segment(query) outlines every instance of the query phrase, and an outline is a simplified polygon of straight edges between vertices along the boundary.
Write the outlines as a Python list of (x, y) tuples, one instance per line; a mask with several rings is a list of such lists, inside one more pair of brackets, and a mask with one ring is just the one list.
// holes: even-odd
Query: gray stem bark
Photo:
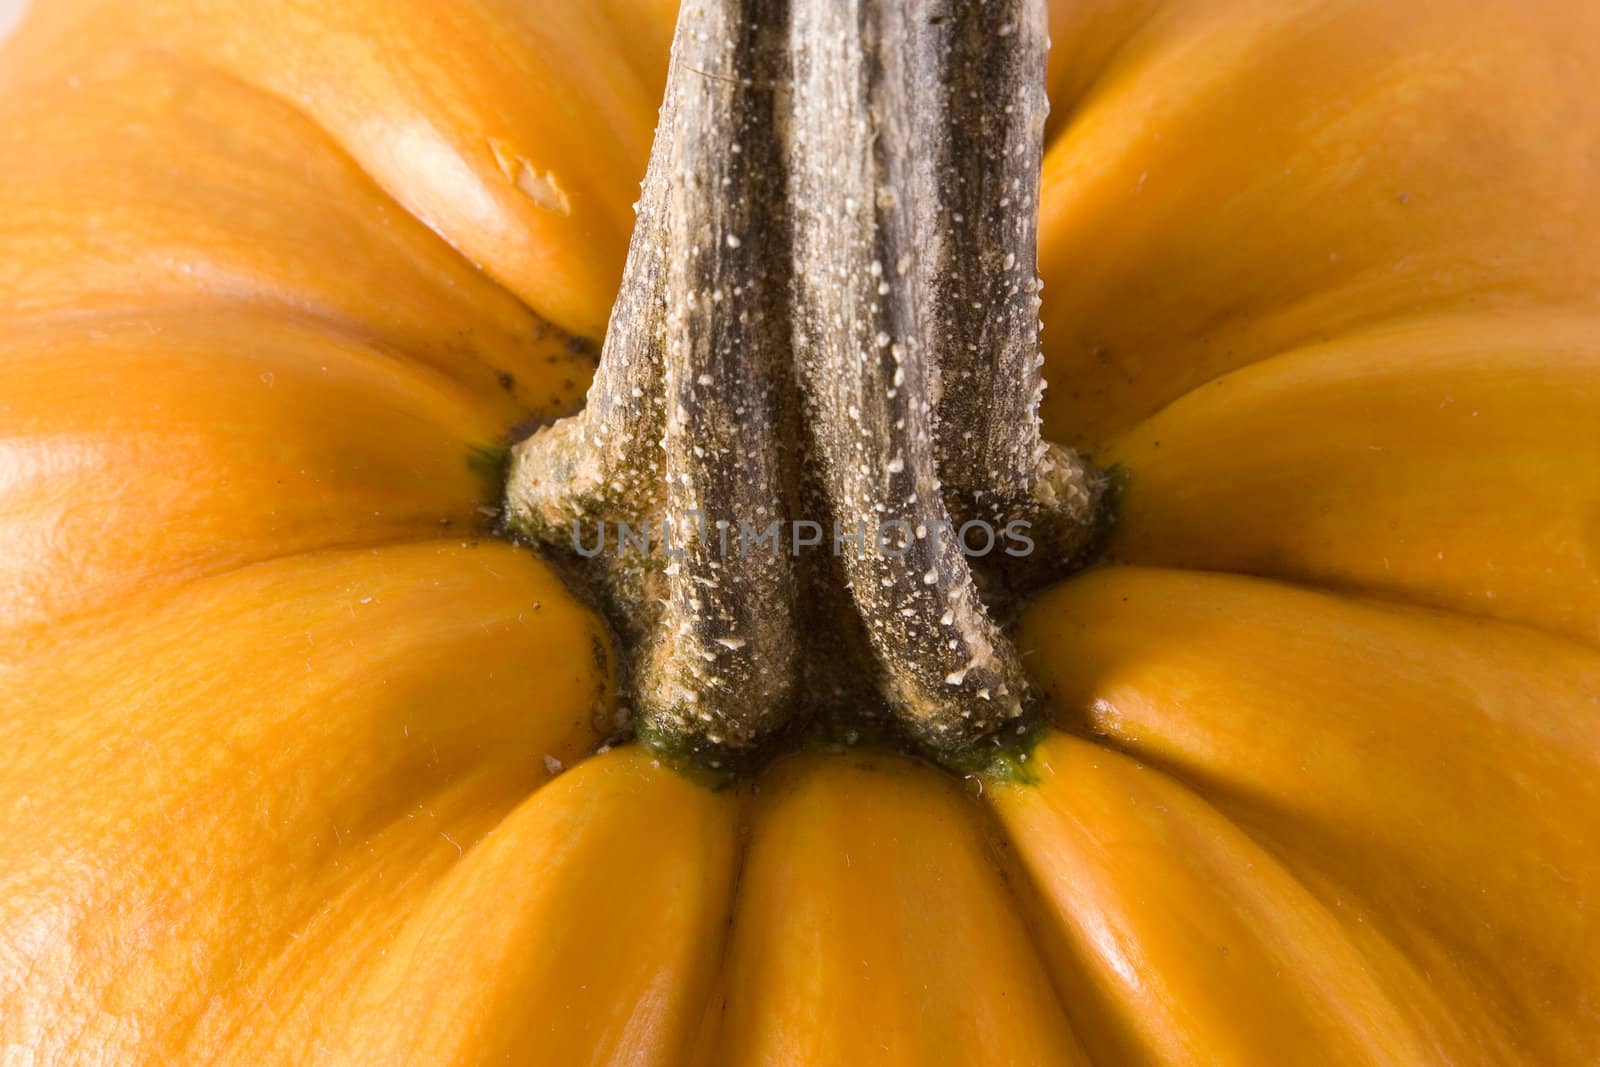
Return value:
[[(758, 750), (796, 718), (801, 674), (825, 675), (842, 660), (863, 664), (899, 729), (948, 760), (1020, 724), (1036, 704), (1017, 655), (985, 601), (961, 537), (962, 523), (1027, 524), (1037, 555), (979, 560), (983, 572), (1055, 572), (1080, 557), (1099, 523), (1101, 479), (1078, 456), (1040, 440), (1036, 215), (1044, 112), (1045, 15), (1042, 0), (686, 0), (680, 15), (669, 82), (625, 276), (586, 411), (538, 433), (515, 449), (506, 510), (510, 528), (566, 557), (619, 522), (671, 522), (675, 544), (644, 555), (617, 549), (577, 562), (633, 653), (625, 683), (638, 729), (654, 744), (714, 767)], [(827, 561), (791, 559), (789, 530), (805, 499), (818, 505), (836, 531), (865, 537), (820, 548)], [(838, 604), (852, 606), (860, 626), (830, 625)], [(746, 538), (776, 522), (783, 533), (776, 544)], [(841, 657), (840, 633), (861, 644)]]
[(951, 261), (946, 231), (953, 227), (938, 201), (949, 145), (945, 107), (943, 26), (930, 24), (928, 4), (858, 0), (796, 0), (792, 30), (795, 81), (790, 198), (795, 217), (795, 355), (811, 442), (835, 517), (848, 524), (889, 525), (901, 536), (887, 551), (846, 554), (843, 569), (889, 689), (884, 695), (914, 733), (936, 747), (967, 743), (1022, 715), (1029, 688), (1017, 657), (984, 606), (943, 497), (935, 443), (943, 351), (937, 294)]

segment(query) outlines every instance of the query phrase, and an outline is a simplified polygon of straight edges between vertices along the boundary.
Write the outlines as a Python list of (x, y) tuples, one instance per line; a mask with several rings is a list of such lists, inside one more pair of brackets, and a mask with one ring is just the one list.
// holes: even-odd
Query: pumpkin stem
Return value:
[[(1080, 559), (1098, 525), (1103, 480), (1075, 454), (1041, 442), (1035, 228), (1044, 113), (1045, 12), (1040, 0), (695, 0), (681, 9), (667, 91), (626, 272), (586, 411), (538, 433), (514, 450), (507, 518), (514, 531), (578, 562), (634, 654), (626, 683), (639, 730), (655, 745), (714, 767), (759, 749), (803, 708), (885, 708), (900, 731), (950, 761), (1025, 721), (1036, 703), (1018, 657), (978, 590), (997, 592)], [(588, 551), (623, 532), (654, 519), (652, 551)]]
[(791, 717), (798, 658), (795, 583), (785, 551), (734, 551), (728, 534), (739, 522), (784, 523), (795, 461), (780, 445), (779, 431), (795, 406), (787, 368), (789, 340), (785, 164), (775, 122), (775, 88), (786, 51), (786, 2), (777, 0), (686, 3), (680, 13), (669, 83), (622, 286), (585, 412), (539, 432), (516, 450), (509, 489), (512, 525), (542, 543), (595, 545), (654, 523), (654, 553), (614, 551), (595, 564), (610, 613), (633, 648), (629, 684), (639, 725), (654, 741), (716, 765), (723, 751), (751, 750)]

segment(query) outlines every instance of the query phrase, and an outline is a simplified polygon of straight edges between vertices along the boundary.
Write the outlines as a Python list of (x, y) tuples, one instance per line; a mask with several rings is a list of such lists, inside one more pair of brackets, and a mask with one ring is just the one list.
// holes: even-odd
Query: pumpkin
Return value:
[[(1600, 1060), (1600, 213), (1599, 8), (1585, 0), (1063, 0), (1050, 6), (1049, 116), (1035, 216), (1042, 297), (1045, 437), (1110, 474), (1094, 562), (1032, 597), (1013, 635), (1040, 717), (999, 759), (963, 763), (930, 732), (775, 734), (777, 749), (731, 774), (622, 721), (648, 672), (607, 607), (630, 603), (627, 583), (580, 595), (558, 554), (499, 536), (508, 444), (580, 406), (601, 347), (639, 326), (618, 296), (678, 13), (666, 0), (345, 0), (43, 0), (0, 55), (0, 1056), (6, 1063), (1583, 1064)], [(1042, 10), (1007, 0), (1025, 19), (982, 23), (981, 48), (1042, 33)], [(980, 422), (1004, 387), (977, 375), (952, 392)], [(680, 82), (735, 100), (713, 69)], [(942, 474), (990, 473), (954, 448)], [(685, 25), (738, 4), (693, 0)]]

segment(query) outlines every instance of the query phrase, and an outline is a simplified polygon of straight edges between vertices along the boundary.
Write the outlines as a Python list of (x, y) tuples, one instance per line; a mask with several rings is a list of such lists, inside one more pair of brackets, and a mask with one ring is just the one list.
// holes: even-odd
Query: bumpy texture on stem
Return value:
[(696, 518), (681, 529), (683, 555), (666, 564), (667, 604), (645, 664), (649, 683), (636, 691), (644, 728), (715, 763), (717, 748), (747, 749), (789, 719), (798, 653), (790, 557), (780, 551), (738, 551), (739, 521), (761, 527), (784, 518), (790, 462), (777, 435), (791, 406), (786, 367), (789, 338), (784, 162), (778, 138), (770, 73), (782, 63), (785, 24), (782, 0), (698, 4), (690, 0), (680, 20), (679, 89), (670, 179), (668, 235), (672, 254), (667, 267), (665, 467), (668, 519)]
[[(903, 99), (911, 149), (904, 154), (916, 187), (912, 202), (931, 344), (939, 354), (938, 451), (946, 498), (959, 521), (979, 519), (995, 525), (1026, 519), (1042, 559), (1076, 562), (1096, 533), (1096, 511), (1103, 485), (1074, 452), (1042, 440), (1038, 412), (1043, 389), (1037, 263), (1038, 206), (1045, 123), (1049, 108), (1045, 79), (1048, 37), (1047, 5), (1024, 0), (979, 2), (900, 5), (902, 47), (910, 53)], [(923, 15), (906, 21), (906, 7)]]
[[(669, 82), (630, 257), (587, 410), (528, 439), (515, 450), (506, 517), (512, 529), (568, 556), (622, 522), (672, 523), (675, 550), (605, 552), (581, 565), (634, 655), (627, 685), (639, 730), (652, 742), (712, 765), (756, 748), (792, 717), (800, 674), (860, 661), (902, 729), (948, 759), (1025, 717), (1032, 699), (1017, 656), (985, 605), (960, 538), (961, 522), (1027, 523), (1038, 556), (995, 569), (1056, 569), (1081, 554), (1097, 523), (1099, 479), (1076, 455), (1040, 441), (1035, 219), (1044, 107), (1045, 16), (1041, 0), (688, 0), (681, 9)], [(791, 560), (788, 521), (815, 518), (860, 541), (824, 543), (820, 558)], [(853, 608), (861, 625), (837, 625), (840, 604)], [(776, 543), (745, 538), (778, 522)]]
[(795, 218), (795, 349), (810, 444), (821, 464), (821, 481), (837, 521), (890, 524), (901, 537), (889, 551), (845, 554), (842, 566), (878, 662), (884, 665), (890, 703), (913, 731), (938, 747), (969, 742), (1022, 715), (1028, 686), (1019, 661), (983, 605), (943, 499), (934, 444), (940, 381), (940, 324), (929, 300), (948, 261), (937, 200), (946, 122), (919, 120), (919, 108), (939, 112), (943, 26), (931, 25), (919, 4), (842, 0), (797, 0), (793, 27), (795, 76), (791, 197)]
[[(788, 288), (784, 162), (775, 129), (773, 71), (782, 70), (788, 14), (785, 0), (727, 0), (683, 5), (668, 86), (623, 282), (585, 412), (546, 428), (517, 448), (508, 490), (512, 523), (520, 532), (565, 553), (613, 542), (588, 565), (623, 639), (638, 647), (628, 666), (634, 714), (654, 740), (690, 750), (709, 764), (720, 749), (748, 749), (789, 718), (796, 673), (795, 600), (787, 555), (728, 552), (725, 540), (740, 522), (785, 521), (789, 464), (777, 437), (794, 402), (787, 396)], [(622, 524), (654, 545), (643, 550), (618, 544)]]

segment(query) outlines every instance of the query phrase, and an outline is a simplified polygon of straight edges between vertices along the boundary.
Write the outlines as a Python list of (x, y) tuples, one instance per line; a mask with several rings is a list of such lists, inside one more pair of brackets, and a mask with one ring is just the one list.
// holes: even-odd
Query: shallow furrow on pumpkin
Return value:
[[(1251, 578), (1107, 567), (1054, 589), (1029, 610), (1023, 644), (1062, 721), (1181, 779), (1267, 849), (1336, 916), (1398, 999), (1414, 1001), (1407, 974), (1422, 974), (1448, 1013), (1429, 1024), (1450, 1046), (1452, 1030), (1463, 1034), (1463, 1062), (1589, 1062), (1598, 1052), (1585, 1022), (1597, 1012), (1591, 967), (1600, 954), (1600, 920), (1587, 905), (1600, 887), (1600, 656), (1587, 647), (1523, 627), (1304, 591)], [(1391, 968), (1396, 950), (1409, 964)]]
[(399, 934), (372, 965), (346, 1021), (326, 1020), (325, 1055), (309, 1056), (310, 1062), (460, 1065), (501, 1062), (570, 1067), (593, 1064), (670, 1065), (682, 1062), (711, 980), (733, 883), (738, 800), (734, 793), (712, 793), (664, 768), (648, 752), (630, 745), (595, 757), (568, 771), (497, 824), (407, 917)]
[(694, 1062), (742, 1067), (893, 1065), (1066, 1065), (1086, 1062), (998, 871), (984, 833), (982, 813), (957, 784), (917, 762), (894, 757), (836, 753), (802, 755), (778, 762), (760, 780), (727, 954)]
[(1097, 1064), (1182, 1064), (1203, 1067), (1289, 1063), (1394, 1065), (1433, 1063), (1441, 1054), (1420, 1037), (1408, 1015), (1431, 998), (1427, 986), (1408, 973), (1404, 989), (1382, 981), (1333, 916), (1279, 864), (1205, 802), (1168, 777), (1093, 743), (1056, 734), (1035, 750), (1029, 764), (1038, 782), (996, 784), (987, 794), (1031, 881), (1023, 891), (1077, 1033), (1082, 1034)]
[(1068, 127), (1087, 98), (1100, 91), (1137, 52), (1142, 31), (1159, 12), (1164, 0), (1047, 0), (1051, 43), (1046, 81), (1050, 107), (1045, 132), (1047, 147)]
[(469, 537), (498, 499), (498, 410), (448, 378), (310, 324), (259, 312), (224, 314), (212, 307), (203, 313), (92, 315), (0, 327), (6, 350), (0, 378), (0, 629), (15, 631), (106, 606), (230, 567), (325, 547), (428, 539), (453, 530)]
[(1529, 624), (1590, 643), (1600, 643), (1600, 318), (1548, 313), (1455, 316), (1389, 327), (1281, 356), (1229, 374), (1186, 396), (1116, 440), (1098, 456), (1123, 474), (1119, 524), (1108, 551), (1122, 562), (1248, 573), (1354, 590)]
[[(1354, 329), (1419, 314), (1563, 305), (1593, 309), (1600, 286), (1600, 101), (1581, 72), (1600, 68), (1600, 6), (1551, 0), (1478, 0), (1472, 3), (1398, 4), (1388, 0), (1163, 0), (1152, 8), (1117, 61), (1083, 95), (1046, 156), (1041, 204), (1040, 247), (1048, 390), (1042, 411), (1049, 437), (1089, 447), (1225, 371)], [(1089, 7), (1082, 23), (1062, 23), (1096, 49), (1110, 26)], [(1072, 53), (1076, 43), (1058, 33), (1058, 46)], [(1133, 16), (1140, 5), (1118, 5), (1119, 16)]]
[(546, 324), (392, 200), (319, 127), (280, 101), (209, 64), (181, 62), (160, 49), (126, 46), (41, 75), (25, 90), (0, 98), (0, 151), (7, 160), (7, 181), (0, 185), (0, 313), (16, 316), (93, 311), (205, 313), (199, 302), (212, 299), (216, 314), (238, 314), (240, 304), (293, 316), (311, 314), (454, 376), (498, 409), (505, 426), (534, 414), (563, 414), (577, 404), (591, 371), (590, 347)]
[(353, 970), (382, 956), (400, 920), (499, 817), (592, 744), (609, 683), (605, 635), (542, 563), (508, 546), (436, 543), (376, 550), (318, 553), (261, 564), (192, 584), (162, 600), (126, 602), (119, 613), (60, 627), (55, 653), (0, 676), (0, 745), (8, 755), (0, 802), (13, 830), (0, 844), (0, 1045), (10, 1041), (68, 1061), (101, 1055), (122, 1063), (205, 1062), (239, 1044), (296, 1059), (353, 987)]

